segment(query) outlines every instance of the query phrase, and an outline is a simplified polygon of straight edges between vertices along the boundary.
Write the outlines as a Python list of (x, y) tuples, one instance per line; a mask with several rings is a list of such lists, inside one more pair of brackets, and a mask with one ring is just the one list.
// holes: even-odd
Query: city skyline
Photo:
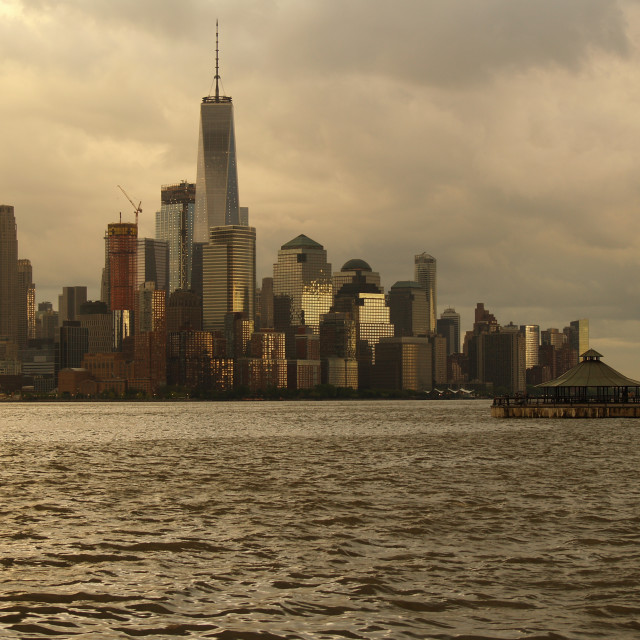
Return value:
[[(461, 314), (463, 331), (470, 328), (474, 304), (483, 300), (501, 321), (562, 328), (573, 318), (590, 318), (591, 342), (618, 369), (640, 378), (640, 327), (634, 271), (640, 258), (635, 175), (639, 163), (636, 78), (640, 73), (640, 13), (633, 3), (565, 0), (559, 3), (492, 3), (490, 7), (459, 2), (351, 3), (344, 7), (331, 3), (189, 3), (186, 8), (156, 1), (152, 7), (103, 4), (2, 2), (4, 100), (0, 113), (11, 124), (0, 179), (0, 202), (15, 207), (20, 257), (31, 259), (37, 302), (56, 299), (63, 286), (87, 285), (90, 299), (98, 299), (105, 227), (122, 211), (124, 222), (134, 217), (116, 184), (122, 184), (142, 207), (140, 237), (154, 238), (154, 212), (160, 209), (160, 185), (195, 180), (199, 105), (214, 78), (215, 17), (221, 18), (221, 75), (235, 104), (239, 183), (257, 233), (258, 281), (269, 274), (281, 243), (302, 233), (323, 244), (334, 266), (359, 257), (382, 275), (384, 288), (413, 277), (413, 255), (425, 252), (438, 259), (438, 316), (449, 305)], [(30, 144), (19, 144), (28, 130)]]

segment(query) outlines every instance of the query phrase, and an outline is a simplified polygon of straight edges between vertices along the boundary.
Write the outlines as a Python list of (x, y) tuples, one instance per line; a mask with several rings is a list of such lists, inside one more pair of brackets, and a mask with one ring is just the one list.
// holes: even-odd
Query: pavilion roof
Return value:
[(627, 377), (600, 361), (601, 355), (596, 351), (591, 349), (582, 354), (583, 361), (556, 379), (537, 385), (539, 388), (560, 387), (640, 387), (640, 382)]

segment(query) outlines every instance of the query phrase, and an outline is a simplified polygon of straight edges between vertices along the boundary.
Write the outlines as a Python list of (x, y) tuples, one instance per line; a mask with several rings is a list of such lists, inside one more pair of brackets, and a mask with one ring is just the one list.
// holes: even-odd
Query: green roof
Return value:
[(561, 387), (565, 388), (572, 387), (640, 387), (640, 382), (629, 378), (623, 375), (604, 363), (600, 361), (601, 354), (591, 349), (582, 354), (583, 361), (556, 379), (537, 385), (541, 388)]
[(306, 248), (310, 248), (323, 249), (323, 246), (301, 233), (300, 235), (281, 246), (281, 250), (287, 249)]
[(401, 288), (405, 288), (422, 289), (421, 285), (417, 282), (413, 281), (399, 281), (394, 283), (391, 288), (394, 289)]

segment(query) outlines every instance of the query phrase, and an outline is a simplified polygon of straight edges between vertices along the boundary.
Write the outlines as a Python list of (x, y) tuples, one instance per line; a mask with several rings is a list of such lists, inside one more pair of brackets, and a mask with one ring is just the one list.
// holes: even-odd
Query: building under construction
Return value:
[(108, 302), (110, 310), (134, 310), (137, 272), (137, 244), (138, 228), (136, 223), (109, 223), (105, 238), (106, 246), (106, 258), (105, 262), (108, 293)]

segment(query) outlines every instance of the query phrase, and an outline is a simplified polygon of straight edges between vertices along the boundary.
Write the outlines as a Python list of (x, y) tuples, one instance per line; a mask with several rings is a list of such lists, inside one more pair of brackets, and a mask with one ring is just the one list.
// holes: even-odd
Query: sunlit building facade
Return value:
[(333, 288), (331, 274), (331, 264), (327, 262), (327, 253), (323, 246), (303, 234), (282, 245), (278, 253), (278, 260), (273, 269), (273, 301), (274, 326), (276, 330), (287, 332), (287, 347), (288, 357), (293, 357), (294, 342), (293, 337), (296, 327), (307, 326), (317, 333), (322, 315), (330, 311), (333, 299)]
[(525, 338), (525, 356), (526, 368), (528, 369), (538, 365), (539, 361), (538, 354), (540, 346), (540, 330), (539, 325), (521, 325), (520, 330)]
[(374, 377), (374, 386), (382, 389), (424, 391), (432, 389), (432, 366), (431, 345), (426, 337), (405, 337), (381, 337), (375, 347), (375, 357), (376, 361)]
[(225, 316), (229, 313), (243, 313), (253, 321), (255, 310), (256, 237), (255, 228), (236, 225), (211, 227), (209, 244), (203, 246), (203, 328), (209, 331), (225, 329)]

